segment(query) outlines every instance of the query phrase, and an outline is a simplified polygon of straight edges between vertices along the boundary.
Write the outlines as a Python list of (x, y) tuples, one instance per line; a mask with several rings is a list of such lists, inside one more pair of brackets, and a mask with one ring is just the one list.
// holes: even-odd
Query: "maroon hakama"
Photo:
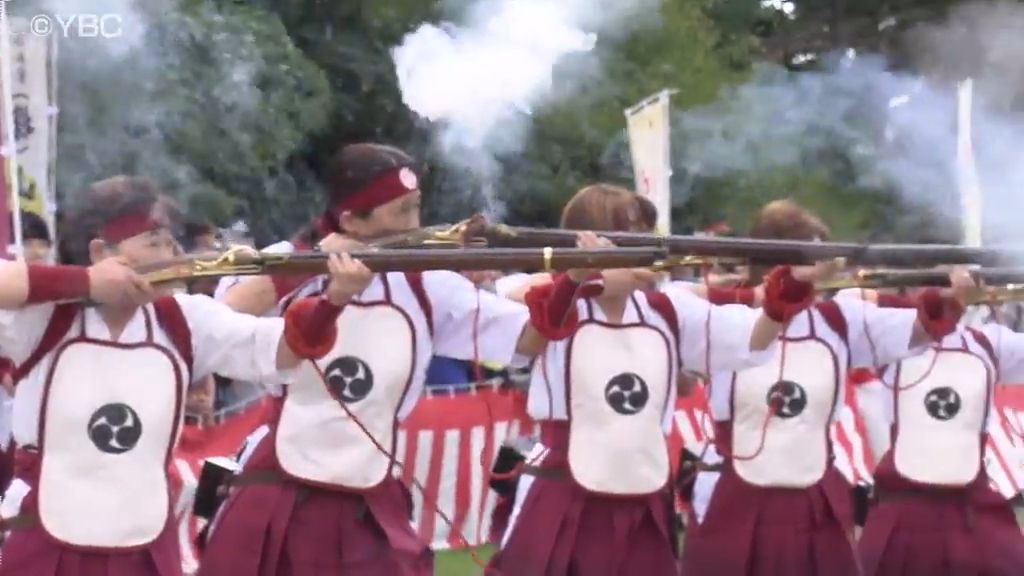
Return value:
[(361, 493), (312, 487), (282, 477), (274, 448), (274, 431), (262, 440), (247, 464), (243, 475), (267, 474), (278, 477), (265, 483), (254, 483), (236, 487), (215, 522), (198, 575), (203, 576), (373, 576), (428, 576), (433, 574), (433, 552), (413, 529), (411, 522), (412, 502), (403, 484), (390, 476), (376, 488)]
[(849, 483), (831, 465), (818, 483), (806, 489), (766, 488), (755, 486), (741, 479), (728, 461), (724, 465), (703, 521), (699, 523), (692, 519), (688, 526), (681, 565), (683, 576), (854, 576), (858, 574), (857, 560), (852, 543), (853, 517)]
[[(37, 509), (36, 492), (34, 488), (25, 498), (21, 506), (21, 516), (32, 519), (29, 526), (14, 528), (3, 545), (0, 566), (0, 576), (181, 576), (182, 570), (179, 542), (173, 515), (169, 509), (167, 524), (156, 540), (144, 547), (123, 551), (90, 551), (75, 549), (57, 542), (43, 529), (35, 518)], [(18, 449), (16, 456), (16, 477), (34, 487), (38, 485), (39, 455)]]
[(513, 494), (506, 496), (499, 496), (498, 500), (491, 513), (491, 522), (487, 540), (494, 545), (500, 545), (509, 524), (514, 506), (515, 499)]
[(967, 487), (960, 489), (945, 489), (921, 486), (895, 473), (891, 453), (879, 465), (875, 475), (879, 501), (870, 512), (859, 544), (865, 576), (927, 575), (932, 576), (1019, 576), (1024, 573), (1024, 539), (1010, 503), (989, 487), (987, 475), (983, 472)]
[(631, 497), (604, 496), (588, 492), (571, 479), (566, 459), (568, 427), (548, 424), (543, 429), (542, 442), (551, 450), (539, 466), (543, 471), (534, 479), (516, 520), (507, 528), (511, 531), (503, 548), (490, 560), (486, 573), (490, 576), (675, 576), (677, 571), (671, 508), (671, 492), (666, 489), (650, 495)]

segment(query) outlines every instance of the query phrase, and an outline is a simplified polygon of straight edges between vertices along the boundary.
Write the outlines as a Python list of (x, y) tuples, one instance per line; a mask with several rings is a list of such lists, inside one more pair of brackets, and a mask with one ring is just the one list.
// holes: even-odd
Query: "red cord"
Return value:
[[(1019, 438), (1024, 439), (1024, 430), (1020, 429), (1012, 423), (1011, 419), (1008, 417), (997, 407), (996, 411), (1004, 425), (1010, 432)], [(1002, 325), (1000, 315), (999, 317), (998, 312), (993, 304), (989, 304), (994, 319), (996, 324)], [(995, 347), (996, 355), (1002, 348), (1002, 336), (1003, 330), (999, 330)], [(998, 358), (994, 358), (994, 360), (998, 360)]]
[(872, 356), (872, 364), (875, 368), (879, 368), (879, 362), (876, 345), (875, 345), (873, 337), (871, 335), (867, 321), (866, 292), (866, 288), (860, 288), (861, 293), (862, 311), (862, 320), (863, 328)]
[[(432, 509), (455, 536), (461, 545), (467, 549), (473, 561), (482, 569), (486, 569), (487, 563), (481, 559), (461, 531), (456, 528), (453, 521), (441, 510), (436, 501), (429, 500), (425, 488), (415, 477), (411, 476), (413, 486), (421, 493), (426, 508)], [(484, 384), (483, 373), (479, 361), (479, 335), (480, 295), (478, 287), (477, 292), (472, 334), (473, 350), (473, 372), (478, 386)], [(396, 456), (383, 446), (363, 424), (356, 415), (352, 413), (344, 402), (338, 402), (346, 413), (370, 440), (378, 450), (401, 468), (405, 467), (404, 463), (397, 460)], [(319, 366), (314, 361), (313, 365), (323, 382), (327, 385), (327, 378)], [(485, 402), (488, 412), (489, 430), (493, 432), (494, 428), (489, 403)], [(484, 486), (488, 485), (491, 477), (489, 467), (484, 466), (485, 476)], [(478, 521), (477, 530), (478, 540), (480, 535), (480, 524)]]
[[(705, 363), (708, 374), (708, 382), (704, 402), (704, 415), (702, 415), (700, 426), (705, 438), (714, 438), (717, 449), (723, 458), (744, 461), (751, 461), (762, 453), (766, 443), (767, 429), (775, 412), (780, 408), (777, 401), (769, 405), (769, 409), (766, 413), (762, 424), (758, 448), (751, 455), (735, 455), (727, 446), (727, 439), (719, 443), (717, 438), (706, 429), (706, 422), (711, 412), (710, 405), (710, 398), (712, 394), (712, 379), (710, 363), (711, 357), (711, 309), (709, 309), (705, 325)], [(782, 345), (779, 369), (779, 379), (781, 381), (785, 364), (786, 348), (786, 341), (782, 340)], [(700, 457), (701, 462), (711, 443), (706, 443)], [(705, 273), (705, 287), (710, 287), (708, 274)]]
[[(924, 382), (931, 374), (937, 362), (938, 353), (933, 356), (928, 368), (920, 378), (906, 386), (890, 385), (879, 374), (877, 379), (882, 385), (891, 390), (903, 391), (908, 390)], [(879, 362), (876, 345), (870, 331), (867, 321), (867, 314), (862, 312), (863, 329), (872, 354), (873, 364), (877, 369)], [(864, 298), (864, 289), (861, 287), (862, 305), (866, 313), (866, 301)]]
[[(763, 421), (761, 425), (759, 445), (750, 455), (738, 455), (727, 448), (725, 443), (718, 448), (724, 458), (729, 458), (740, 461), (750, 461), (758, 457), (763, 451), (766, 444), (767, 430), (775, 413), (781, 409), (781, 400), (777, 398), (770, 401)], [(777, 381), (782, 381), (786, 359), (787, 341), (782, 339), (780, 355), (779, 370)]]
[[(412, 475), (412, 484), (422, 495), (425, 506), (431, 508), (449, 528), (463, 546), (468, 549), (471, 557), (481, 568), (486, 568), (486, 563), (480, 559), (473, 548), (460, 531), (456, 530), (453, 521), (441, 510), (436, 501), (428, 500), (427, 493), (424, 486)], [(344, 402), (338, 402), (345, 412), (373, 444), (377, 450), (389, 458), (391, 462), (400, 468), (404, 468), (405, 464), (397, 460), (396, 456), (383, 446), (363, 424), (356, 415), (352, 413)], [(315, 362), (311, 362), (323, 382), (327, 385), (327, 379), (321, 368)]]
[[(779, 408), (770, 405), (771, 410), (767, 412), (761, 427), (761, 438), (758, 449), (751, 455), (734, 455), (726, 446), (724, 439), (722, 444), (718, 442), (713, 428), (709, 431), (707, 427), (707, 422), (711, 415), (710, 398), (713, 392), (713, 385), (712, 370), (710, 365), (711, 359), (711, 344), (712, 340), (711, 327), (711, 309), (709, 308), (705, 323), (705, 364), (707, 375), (706, 393), (703, 403), (703, 413), (699, 424), (706, 441), (699, 458), (702, 463), (712, 441), (715, 442), (719, 454), (724, 458), (745, 461), (754, 459), (763, 451), (766, 441), (767, 429), (774, 411)], [(780, 363), (780, 380), (785, 360), (785, 341), (783, 341), (782, 356)], [(704, 278), (705, 287), (710, 288), (708, 271), (706, 267)], [(691, 474), (695, 475), (700, 471), (696, 470)]]
[[(709, 308), (705, 323), (705, 347), (706, 387), (703, 404), (703, 411), (699, 425), (706, 441), (698, 460), (702, 462), (712, 442), (716, 440), (713, 424), (710, 432), (706, 427), (706, 423), (711, 417), (710, 397), (712, 393), (713, 381), (710, 364), (711, 358), (711, 309)], [(710, 277), (711, 265), (705, 265), (703, 277), (705, 288), (710, 292)], [(699, 472), (695, 468), (694, 477)], [(680, 342), (680, 350), (684, 347)]]
[(473, 371), (476, 382), (479, 385), (484, 383), (484, 377), (482, 368), (480, 364), (479, 341), (479, 325), (481, 305), (480, 293), (481, 289), (477, 287), (476, 292), (476, 304), (474, 312), (473, 328), (472, 333), (473, 355)]

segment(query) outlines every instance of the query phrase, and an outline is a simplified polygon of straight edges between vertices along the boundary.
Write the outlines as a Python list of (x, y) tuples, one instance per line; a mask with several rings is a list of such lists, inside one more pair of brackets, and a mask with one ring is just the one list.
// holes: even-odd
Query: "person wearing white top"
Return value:
[(0, 263), (0, 354), (11, 359), (17, 367), (12, 433), (19, 450), (16, 475), (0, 506), (3, 527), (12, 531), (2, 547), (0, 575), (67, 576), (96, 573), (136, 576), (164, 576), (182, 573), (176, 527), (170, 512), (167, 470), (183, 417), (185, 393), (189, 385), (214, 372), (257, 381), (278, 381), (319, 350), (332, 346), (335, 334), (315, 313), (344, 304), (371, 276), (360, 263), (336, 257), (331, 262), (331, 286), (322, 302), (303, 300), (285, 319), (263, 319), (239, 314), (205, 296), (161, 295), (130, 267), (150, 264), (173, 257), (179, 247), (157, 212), (158, 192), (146, 179), (117, 177), (94, 184), (81, 195), (75, 217), (79, 265), (44, 266), (15, 262)]
[[(878, 405), (872, 425), (892, 431), (875, 472), (876, 504), (869, 514), (859, 545), (865, 576), (901, 573), (952, 576), (969, 572), (997, 576), (1024, 574), (1024, 540), (1010, 502), (991, 487), (984, 461), (989, 433), (1001, 425), (994, 401), (994, 386), (1024, 382), (1024, 336), (995, 323), (977, 327), (960, 327), (936, 341), (916, 349), (914, 355), (880, 369), (877, 379), (886, 393), (876, 395)], [(961, 269), (953, 272), (953, 286), (973, 286), (969, 274)], [(888, 306), (909, 306), (890, 296)]]
[[(527, 323), (529, 312), (524, 306), (481, 290), (457, 272), (434, 271), (421, 273), (379, 272), (340, 312), (336, 320), (338, 341), (319, 361), (305, 363), (294, 377), (273, 390), (280, 408), (252, 450), (211, 530), (199, 576), (255, 576), (271, 573), (304, 574), (310, 573), (424, 575), (433, 573), (433, 553), (410, 524), (412, 498), (396, 473), (395, 451), (398, 425), (410, 414), (422, 394), (427, 366), (433, 354), (464, 360), (490, 360), (504, 364), (543, 345), (543, 340)], [(401, 150), (371, 143), (343, 147), (332, 162), (327, 179), (327, 207), (314, 228), (321, 249), (328, 252), (359, 250), (360, 242), (418, 228), (420, 194), (415, 160)], [(278, 278), (260, 277), (228, 287), (221, 297), (235, 309), (257, 314), (288, 312), (296, 299), (323, 293), (326, 278), (312, 277), (297, 287)], [(296, 249), (296, 241), (281, 249)]]

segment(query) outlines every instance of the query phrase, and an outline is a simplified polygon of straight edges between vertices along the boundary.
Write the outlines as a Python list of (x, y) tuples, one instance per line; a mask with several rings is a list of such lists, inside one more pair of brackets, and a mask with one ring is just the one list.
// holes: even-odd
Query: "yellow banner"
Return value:
[(671, 175), (670, 130), (671, 111), (669, 91), (664, 91), (647, 99), (636, 106), (626, 111), (627, 125), (637, 193), (651, 200), (658, 212), (658, 233), (671, 234)]

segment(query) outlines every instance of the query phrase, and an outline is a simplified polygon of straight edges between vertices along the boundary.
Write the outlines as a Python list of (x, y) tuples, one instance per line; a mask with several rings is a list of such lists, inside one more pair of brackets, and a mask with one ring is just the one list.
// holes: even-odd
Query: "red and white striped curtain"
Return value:
[[(526, 416), (524, 395), (517, 392), (499, 392), (486, 386), (470, 394), (424, 397), (401, 428), (397, 444), (396, 458), (403, 464), (398, 472), (411, 489), (415, 504), (414, 521), (423, 537), (437, 549), (454, 549), (485, 544), (490, 526), (490, 515), (497, 497), (488, 487), (488, 474), (497, 447), (509, 436), (538, 433), (538, 427)], [(194, 571), (199, 557), (192, 544), (200, 527), (190, 513), (200, 464), (206, 457), (233, 455), (249, 433), (268, 419), (270, 402), (261, 402), (214, 427), (185, 429), (172, 473), (177, 483), (177, 508), (186, 574)], [(997, 489), (1009, 498), (1020, 492), (1024, 480), (1024, 387), (1000, 386), (996, 397), (1000, 421), (991, 435), (986, 456), (987, 469)], [(837, 466), (851, 482), (870, 483), (874, 463), (867, 445), (865, 430), (851, 386), (847, 386), (846, 404), (832, 431)], [(689, 397), (678, 400), (670, 443), (674, 465), (684, 444), (697, 453), (713, 432), (703, 391), (699, 386)]]

